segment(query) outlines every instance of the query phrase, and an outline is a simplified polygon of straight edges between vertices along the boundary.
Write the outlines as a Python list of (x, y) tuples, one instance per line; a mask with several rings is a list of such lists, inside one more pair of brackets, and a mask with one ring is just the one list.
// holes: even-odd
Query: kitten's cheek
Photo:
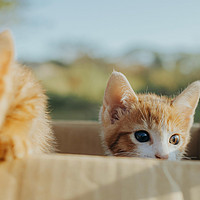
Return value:
[(170, 154), (169, 152), (169, 156), (168, 160), (174, 161), (177, 160), (177, 156), (175, 152), (171, 152)]
[(138, 149), (136, 151), (139, 156), (139, 157), (146, 158), (155, 158), (155, 155), (152, 145), (150, 145), (147, 143), (143, 144), (139, 144), (135, 147)]
[(169, 154), (169, 160), (181, 160), (184, 154), (184, 151), (181, 151), (182, 147), (181, 145), (183, 144), (181, 142), (179, 146), (174, 146), (173, 149), (172, 148)]

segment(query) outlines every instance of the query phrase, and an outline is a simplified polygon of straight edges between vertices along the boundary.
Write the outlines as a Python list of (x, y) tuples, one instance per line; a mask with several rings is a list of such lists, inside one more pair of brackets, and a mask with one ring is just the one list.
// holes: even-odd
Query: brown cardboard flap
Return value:
[(58, 147), (58, 152), (61, 153), (79, 154), (92, 155), (104, 155), (99, 134), (100, 134), (100, 126), (98, 122), (92, 121), (55, 121), (53, 124), (53, 128), (57, 139)]
[(145, 199), (160, 199), (173, 200), (186, 199), (195, 200), (200, 198), (200, 164), (196, 161), (184, 161), (178, 162), (162, 161), (154, 159), (123, 158), (87, 156), (65, 155), (47, 155), (40, 157), (34, 157), (0, 164), (0, 199), (5, 200), (122, 200)]
[(190, 158), (195, 160), (199, 160), (200, 158), (200, 124), (194, 124), (191, 130), (191, 140), (189, 144), (188, 143), (187, 152), (187, 156)]

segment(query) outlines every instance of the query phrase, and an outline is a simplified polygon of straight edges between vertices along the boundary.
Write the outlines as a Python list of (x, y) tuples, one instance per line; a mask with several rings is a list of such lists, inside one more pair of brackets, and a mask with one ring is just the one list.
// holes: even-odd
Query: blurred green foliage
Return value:
[[(166, 63), (166, 57), (158, 53), (154, 52), (150, 63), (144, 65), (142, 62), (134, 62), (134, 60), (127, 62), (127, 57), (123, 57), (114, 62), (106, 58), (97, 58), (87, 55), (83, 55), (69, 63), (58, 61), (51, 61), (43, 63), (29, 63), (35, 71), (36, 75), (42, 82), (48, 93), (49, 97), (50, 109), (53, 119), (70, 119), (79, 120), (83, 119), (88, 120), (97, 120), (100, 107), (102, 103), (104, 92), (108, 79), (113, 70), (114, 69), (125, 74), (133, 88), (136, 92), (141, 93), (147, 92), (170, 96), (172, 97), (178, 94), (190, 83), (196, 80), (200, 80), (200, 62), (196, 55), (187, 55), (179, 54), (169, 59), (171, 61)], [(198, 106), (195, 117), (196, 122), (200, 122), (200, 106)], [(127, 55), (134, 58), (135, 50), (134, 53)], [(145, 61), (146, 57), (143, 58)]]
[(12, 6), (12, 8), (19, 4), (20, 0), (0, 0), (0, 10), (3, 9), (11, 8)]
[(98, 120), (98, 114), (100, 106), (100, 104), (94, 102), (86, 99), (82, 97), (79, 97), (74, 95), (70, 95), (64, 96), (52, 94), (48, 94), (49, 98), (49, 105), (50, 105), (49, 109), (52, 114), (52, 118), (55, 119), (61, 119), (80, 120)]

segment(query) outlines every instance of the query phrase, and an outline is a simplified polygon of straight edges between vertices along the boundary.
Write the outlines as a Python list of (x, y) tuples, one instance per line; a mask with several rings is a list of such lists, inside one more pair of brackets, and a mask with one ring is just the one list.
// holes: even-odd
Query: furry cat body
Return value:
[[(116, 156), (145, 157), (174, 160), (179, 160), (184, 156), (187, 145), (190, 139), (190, 129), (192, 125), (194, 112), (197, 105), (200, 93), (200, 82), (198, 81), (194, 82), (177, 97), (174, 100), (164, 96), (158, 96), (154, 94), (135, 94), (128, 81), (124, 75), (118, 72), (113, 72), (108, 82), (104, 97), (103, 105), (100, 112), (100, 118), (102, 126), (102, 140), (106, 153), (106, 154)], [(149, 140), (146, 142), (137, 140), (136, 133), (141, 132), (142, 131), (149, 136)], [(177, 138), (181, 140), (176, 145), (172, 144)]]
[(0, 160), (9, 160), (15, 158), (20, 158), (30, 154), (35, 154), (52, 151), (53, 136), (46, 112), (47, 98), (41, 86), (38, 81), (36, 81), (30, 69), (27, 68), (18, 64), (14, 60), (14, 54), (12, 38), (9, 31), (0, 32), (0, 108), (1, 112), (0, 119)]

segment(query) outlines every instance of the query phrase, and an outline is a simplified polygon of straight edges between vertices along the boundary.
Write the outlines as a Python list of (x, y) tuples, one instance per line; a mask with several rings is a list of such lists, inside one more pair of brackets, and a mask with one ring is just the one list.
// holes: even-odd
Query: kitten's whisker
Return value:
[(182, 159), (187, 160), (197, 159), (197, 157), (194, 157), (182, 156)]
[(141, 114), (143, 118), (142, 120), (145, 120), (142, 122), (146, 121), (147, 123), (147, 120), (143, 113), (138, 105), (137, 106), (137, 107)]

